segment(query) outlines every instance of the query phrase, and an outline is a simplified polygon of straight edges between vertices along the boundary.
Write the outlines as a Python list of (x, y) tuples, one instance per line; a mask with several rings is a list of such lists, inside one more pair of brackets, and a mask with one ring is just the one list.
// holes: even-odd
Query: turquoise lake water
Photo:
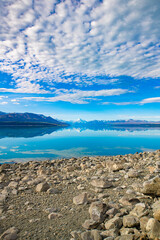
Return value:
[(21, 162), (31, 160), (40, 160), (58, 158), (65, 158), (86, 156), (105, 155), (109, 155), (126, 154), (138, 152), (148, 151), (152, 151), (160, 149), (160, 129), (122, 129), (110, 130), (112, 129), (98, 130), (97, 131), (86, 129), (71, 129), (67, 128), (63, 129), (51, 128), (6, 128), (2, 127), (4, 128), (0, 128), (0, 163), (8, 162), (12, 161)]

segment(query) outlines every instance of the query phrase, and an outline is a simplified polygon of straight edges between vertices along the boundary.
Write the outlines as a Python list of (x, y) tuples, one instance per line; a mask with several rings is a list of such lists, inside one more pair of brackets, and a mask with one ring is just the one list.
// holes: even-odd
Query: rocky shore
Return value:
[(14, 240), (18, 239), (29, 240), (116, 240), (152, 239), (156, 240), (160, 239), (160, 150), (153, 152), (146, 152), (126, 155), (87, 157), (66, 159), (38, 162), (34, 161), (24, 163), (6, 164), (0, 165), (0, 239), (7, 240)]

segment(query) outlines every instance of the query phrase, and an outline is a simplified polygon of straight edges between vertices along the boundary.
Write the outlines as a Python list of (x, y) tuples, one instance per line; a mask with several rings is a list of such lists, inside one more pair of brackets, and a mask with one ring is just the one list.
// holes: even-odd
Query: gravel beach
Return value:
[(0, 239), (9, 240), (23, 239), (28, 240), (111, 240), (115, 239), (119, 240), (146, 239), (160, 239), (160, 150), (157, 151), (123, 155), (111, 156), (101, 156), (63, 159), (39, 162), (35, 161), (23, 163), (3, 164), (0, 167)]

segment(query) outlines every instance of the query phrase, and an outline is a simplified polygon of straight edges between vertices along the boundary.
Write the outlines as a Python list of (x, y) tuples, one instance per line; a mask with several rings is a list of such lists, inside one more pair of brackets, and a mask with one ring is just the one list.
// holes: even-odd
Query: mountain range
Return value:
[(69, 125), (65, 123), (52, 118), (53, 117), (47, 117), (41, 114), (27, 113), (29, 112), (23, 113), (10, 113), (0, 112), (0, 126), (4, 125), (7, 126), (56, 126), (65, 127)]
[(10, 113), (0, 112), (0, 126), (49, 126), (66, 127), (68, 126), (78, 128), (95, 129), (103, 129), (121, 127), (160, 127), (160, 121), (154, 122), (156, 121), (135, 120), (131, 119), (127, 120), (118, 120), (112, 121), (100, 120), (96, 120), (88, 121), (80, 119), (76, 121), (71, 121), (65, 122), (57, 120), (49, 116), (45, 116), (41, 114), (27, 113), (29, 112), (21, 113)]
[(128, 128), (139, 127), (160, 127), (160, 121), (155, 121), (137, 120), (130, 119), (128, 120), (117, 120), (113, 121), (99, 120), (87, 121), (80, 119), (74, 122), (69, 122), (69, 123), (72, 127), (79, 128), (84, 128), (97, 130), (111, 128), (123, 128), (130, 127)]

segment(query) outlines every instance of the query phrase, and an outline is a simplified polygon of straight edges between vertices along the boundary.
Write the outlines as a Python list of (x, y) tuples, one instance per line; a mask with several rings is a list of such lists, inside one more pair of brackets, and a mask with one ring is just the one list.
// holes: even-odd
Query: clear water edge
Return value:
[[(55, 129), (57, 130), (47, 134), (46, 130), (42, 129), (43, 131), (25, 128), (19, 130), (11, 129), (6, 128), (6, 132), (0, 130), (0, 163), (8, 162), (12, 161), (17, 162), (25, 162), (31, 160), (37, 160), (39, 161), (47, 159), (64, 158), (76, 157), (89, 156), (96, 156), (126, 154), (138, 152), (149, 151), (154, 151), (160, 148), (160, 129), (124, 130), (119, 129), (113, 130), (96, 130), (98, 131), (83, 129)], [(29, 131), (31, 131), (31, 135)]]

